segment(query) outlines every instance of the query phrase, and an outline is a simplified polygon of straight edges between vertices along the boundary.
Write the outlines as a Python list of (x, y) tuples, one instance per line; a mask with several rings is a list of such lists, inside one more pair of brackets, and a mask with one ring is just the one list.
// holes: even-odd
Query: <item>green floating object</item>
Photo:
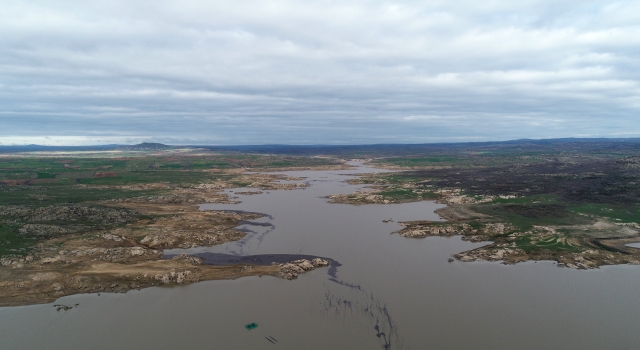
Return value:
[(250, 323), (250, 324), (245, 325), (245, 327), (247, 330), (251, 330), (258, 327), (258, 324), (254, 323)]

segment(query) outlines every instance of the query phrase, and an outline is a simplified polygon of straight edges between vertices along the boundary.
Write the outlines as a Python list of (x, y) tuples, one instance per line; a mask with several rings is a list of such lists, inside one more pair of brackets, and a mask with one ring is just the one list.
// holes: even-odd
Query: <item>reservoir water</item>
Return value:
[[(612, 266), (589, 271), (560, 268), (551, 262), (529, 263), (508, 266), (497, 263), (450, 263), (446, 260), (453, 254), (483, 245), (463, 241), (458, 237), (444, 238), (408, 239), (391, 233), (401, 227), (395, 222), (406, 220), (440, 220), (433, 210), (442, 206), (431, 202), (357, 206), (327, 203), (326, 195), (352, 192), (363, 187), (344, 183), (352, 174), (382, 170), (359, 166), (354, 170), (285, 172), (289, 176), (306, 177), (307, 189), (270, 191), (254, 195), (237, 195), (240, 204), (206, 204), (202, 210), (238, 210), (263, 213), (269, 215), (241, 227), (250, 233), (241, 241), (214, 247), (189, 249), (189, 253), (211, 252), (243, 255), (258, 254), (307, 254), (331, 258), (342, 264), (333, 277), (325, 267), (302, 275), (292, 281), (269, 277), (254, 277), (228, 281), (209, 281), (183, 286), (149, 288), (124, 294), (92, 294), (63, 297), (54, 304), (80, 304), (77, 308), (58, 312), (51, 304), (0, 308), (0, 349), (354, 349), (640, 349), (640, 266)], [(255, 322), (259, 327), (248, 331), (244, 326)], [(184, 250), (172, 250), (164, 253), (173, 254)]]

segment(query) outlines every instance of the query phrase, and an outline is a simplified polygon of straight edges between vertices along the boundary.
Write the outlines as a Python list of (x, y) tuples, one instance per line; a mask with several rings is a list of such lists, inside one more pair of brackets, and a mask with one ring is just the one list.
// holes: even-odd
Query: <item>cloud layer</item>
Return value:
[(640, 137), (640, 4), (636, 1), (442, 1), (407, 1), (399, 3), (367, 1), (142, 1), (5, 1), (0, 16), (0, 143), (82, 144), (151, 141), (194, 144), (333, 143), (403, 143), (581, 136)]

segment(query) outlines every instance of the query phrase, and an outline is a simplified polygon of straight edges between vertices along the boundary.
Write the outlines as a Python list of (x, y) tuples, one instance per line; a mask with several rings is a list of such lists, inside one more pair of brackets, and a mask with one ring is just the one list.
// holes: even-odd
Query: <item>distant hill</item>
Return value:
[(45, 152), (50, 151), (65, 152), (98, 151), (113, 151), (118, 150), (141, 151), (153, 151), (169, 149), (173, 148), (173, 146), (166, 145), (159, 143), (150, 143), (146, 142), (141, 144), (131, 145), (120, 145), (112, 144), (108, 145), (86, 146), (59, 146), (33, 145), (16, 145), (8, 146), (0, 145), (0, 153), (36, 152)]
[(233, 152), (267, 154), (297, 155), (301, 156), (330, 155), (346, 157), (391, 156), (406, 156), (456, 151), (461, 152), (509, 152), (519, 150), (526, 150), (534, 152), (597, 152), (602, 150), (615, 151), (640, 151), (640, 138), (561, 138), (559, 139), (543, 139), (539, 140), (527, 139), (504, 141), (472, 142), (412, 144), (381, 144), (359, 145), (250, 145), (228, 146), (192, 146), (204, 149), (221, 152)]
[(135, 145), (127, 146), (123, 146), (119, 147), (120, 149), (127, 150), (149, 151), (150, 150), (163, 150), (173, 148), (172, 146), (164, 145), (166, 144), (145, 142)]
[(7, 153), (30, 152), (47, 152), (51, 151), (56, 152), (89, 151), (97, 151), (114, 150), (119, 146), (114, 144), (108, 145), (84, 146), (56, 146), (38, 145), (32, 144), (30, 145), (0, 145), (0, 153)]
[(418, 156), (422, 154), (432, 154), (455, 151), (462, 152), (510, 152), (515, 151), (542, 152), (592, 152), (596, 153), (605, 150), (609, 152), (622, 152), (627, 153), (631, 151), (640, 153), (640, 138), (564, 138), (562, 139), (542, 139), (538, 140), (526, 139), (503, 141), (451, 143), (403, 144), (338, 145), (252, 145), (220, 146), (196, 145), (172, 146), (159, 143), (146, 142), (134, 145), (67, 146), (50, 146), (34, 145), (6, 146), (0, 145), (0, 153), (32, 152), (41, 151), (107, 151), (111, 150), (140, 151), (158, 151), (177, 148), (189, 148), (204, 149), (217, 152), (230, 152), (306, 156), (327, 155), (356, 158), (374, 156), (378, 157), (393, 156)]

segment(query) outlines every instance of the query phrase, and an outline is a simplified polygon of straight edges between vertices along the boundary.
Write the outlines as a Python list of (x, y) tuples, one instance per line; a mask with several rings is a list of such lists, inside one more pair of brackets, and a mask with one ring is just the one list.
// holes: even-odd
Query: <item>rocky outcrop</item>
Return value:
[[(481, 224), (472, 226), (466, 223), (446, 224), (436, 222), (420, 221), (413, 222), (400, 222), (399, 224), (407, 227), (397, 232), (397, 233), (404, 237), (417, 238), (422, 238), (430, 236), (447, 236), (462, 235), (465, 237), (479, 237), (481, 241), (491, 235), (502, 234), (514, 228), (504, 223), (493, 223)], [(477, 239), (467, 239), (474, 241), (480, 241)]]
[(520, 249), (514, 248), (505, 248), (499, 247), (497, 248), (478, 249), (462, 253), (456, 254), (453, 256), (457, 259), (464, 262), (479, 261), (514, 261), (523, 260), (520, 258), (526, 255), (524, 251)]
[(131, 258), (141, 257), (158, 258), (161, 256), (161, 252), (157, 250), (143, 248), (143, 247), (136, 246), (134, 247), (112, 248), (104, 250), (102, 254), (91, 261), (108, 261), (112, 262), (125, 261), (130, 261)]
[(495, 244), (454, 255), (456, 259), (463, 262), (484, 261), (490, 261), (495, 262), (500, 261), (505, 264), (513, 264), (528, 261), (556, 261), (558, 267), (564, 267), (583, 270), (590, 269), (595, 269), (604, 265), (627, 264), (636, 265), (640, 265), (640, 260), (637, 256), (622, 254), (622, 253), (591, 249), (579, 252), (546, 252), (528, 253), (509, 244)]
[(27, 224), (18, 229), (18, 233), (25, 236), (54, 236), (67, 234), (75, 232), (75, 230), (54, 225), (38, 224)]
[(120, 236), (108, 233), (106, 233), (99, 236), (99, 237), (106, 240), (109, 240), (117, 242), (122, 242), (126, 239), (125, 238)]
[(210, 246), (238, 240), (244, 237), (246, 233), (231, 229), (243, 220), (251, 220), (261, 217), (261, 214), (220, 211), (192, 211), (158, 218), (141, 226), (141, 232), (146, 234), (139, 242), (148, 247), (156, 249), (181, 248), (190, 248), (200, 246)]
[[(246, 183), (248, 188), (257, 188), (261, 190), (285, 190), (302, 189), (308, 186), (306, 183), (280, 183), (279, 180), (288, 181), (292, 179), (284, 175), (270, 174), (238, 174), (234, 176), (233, 181), (218, 181), (211, 183), (205, 183), (193, 185), (170, 186), (163, 189), (171, 191), (158, 195), (111, 199), (102, 201), (100, 203), (154, 203), (177, 204), (191, 204), (214, 203), (237, 204), (241, 202), (231, 200), (227, 193), (221, 193), (221, 190), (238, 187), (237, 183)], [(157, 189), (159, 184), (152, 184), (145, 186), (139, 184), (134, 186), (112, 186), (112, 188), (131, 190), (136, 190)]]
[(206, 233), (192, 232), (182, 232), (178, 231), (158, 232), (150, 233), (141, 240), (140, 243), (152, 248), (167, 248), (171, 247), (190, 248), (201, 246), (208, 246), (220, 244), (231, 241), (235, 241), (244, 237), (245, 233), (233, 230), (228, 230), (226, 231)]
[(70, 206), (50, 206), (34, 209), (29, 216), (28, 221), (33, 222), (41, 222), (62, 221), (67, 222), (80, 221), (99, 222), (107, 224), (120, 224), (136, 220), (136, 211), (129, 209), (121, 208), (99, 207), (94, 207), (75, 205)]
[(188, 270), (181, 271), (172, 271), (167, 273), (161, 274), (156, 274), (154, 277), (155, 280), (159, 281), (164, 284), (176, 283), (177, 284), (190, 283), (196, 280), (193, 275), (192, 271)]
[(24, 236), (39, 238), (47, 238), (84, 232), (88, 230), (97, 229), (138, 221), (138, 214), (135, 210), (124, 208), (117, 208), (97, 206), (69, 205), (51, 205), (38, 208), (32, 208), (24, 206), (0, 206), (0, 215), (6, 223), (19, 227), (18, 233)]
[(372, 191), (357, 191), (350, 194), (338, 194), (327, 196), (329, 203), (333, 203), (354, 204), (356, 205), (361, 204), (386, 204), (395, 203), (395, 200), (383, 196)]
[(299, 274), (309, 271), (314, 270), (315, 268), (327, 266), (329, 265), (329, 261), (321, 258), (315, 258), (310, 261), (306, 259), (295, 260), (285, 264), (280, 264), (280, 270), (278, 275), (282, 278), (285, 278), (289, 280), (296, 279)]

